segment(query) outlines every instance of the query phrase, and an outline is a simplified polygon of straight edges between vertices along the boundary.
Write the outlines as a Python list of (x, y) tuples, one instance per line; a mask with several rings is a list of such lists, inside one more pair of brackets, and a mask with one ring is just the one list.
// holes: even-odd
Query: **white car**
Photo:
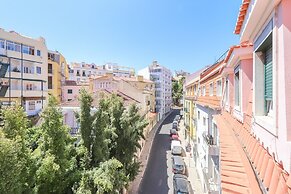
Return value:
[(172, 140), (171, 143), (171, 150), (172, 150), (174, 146), (180, 146), (181, 148), (181, 142), (177, 140)]

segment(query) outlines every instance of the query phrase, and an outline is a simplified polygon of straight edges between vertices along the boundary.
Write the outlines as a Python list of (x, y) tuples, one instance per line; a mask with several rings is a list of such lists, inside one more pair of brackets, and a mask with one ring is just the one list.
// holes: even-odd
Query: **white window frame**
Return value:
[[(240, 62), (238, 63), (237, 64), (234, 69), (237, 69), (237, 71), (234, 71), (234, 106), (235, 110), (240, 112), (241, 111), (242, 103), (242, 78), (241, 67)], [(236, 85), (235, 76), (237, 72), (239, 76), (239, 95), (238, 93), (239, 97), (239, 105), (236, 104), (236, 98), (235, 91), (237, 86)]]
[(225, 88), (224, 86), (225, 90), (224, 99), (225, 106), (227, 111), (229, 111), (229, 90), (230, 92), (229, 87), (229, 79), (227, 76), (225, 79)]
[[(264, 40), (256, 47), (258, 48), (264, 43), (270, 34), (272, 35), (272, 40), (273, 38), (272, 44), (273, 48), (272, 52), (273, 52), (273, 102), (272, 112), (270, 114), (266, 115), (263, 113), (264, 105), (257, 105), (262, 99), (259, 100), (259, 97), (257, 97), (258, 93), (258, 91), (262, 89), (264, 92), (264, 88), (260, 88), (262, 84), (258, 81), (256, 77), (263, 72), (259, 71), (261, 67), (257, 67), (259, 64), (255, 61), (260, 58), (260, 53), (257, 48), (253, 53), (253, 57), (254, 63), (253, 67), (254, 77), (253, 76), (254, 84), (254, 100), (253, 104), (254, 116), (254, 121), (255, 125), (258, 125), (270, 133), (276, 136), (278, 135), (278, 131), (275, 125), (277, 99), (275, 94), (277, 90), (276, 86), (277, 74), (276, 75), (277, 57), (278, 57), (276, 53), (277, 51), (276, 45), (276, 41), (274, 41), (274, 37), (277, 37), (278, 30), (272, 30), (271, 32), (264, 37)], [(267, 22), (261, 27), (262, 31), (260, 31), (257, 35), (254, 40), (256, 40), (261, 34), (263, 30), (268, 24), (271, 19), (273, 20), (273, 25), (275, 22), (274, 15), (274, 11), (269, 17), (269, 19), (265, 21)]]
[(209, 96), (213, 96), (214, 90), (214, 82), (211, 82), (209, 85)]
[[(216, 82), (216, 96), (221, 97), (222, 95), (222, 79), (218, 79)], [(218, 92), (218, 82), (220, 82), (219, 94)]]

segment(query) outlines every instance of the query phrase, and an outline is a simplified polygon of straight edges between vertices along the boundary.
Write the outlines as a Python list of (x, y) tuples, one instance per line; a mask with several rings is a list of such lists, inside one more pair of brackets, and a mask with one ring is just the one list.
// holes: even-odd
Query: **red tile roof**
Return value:
[(198, 96), (197, 101), (197, 103), (203, 106), (212, 108), (213, 109), (220, 109), (220, 97), (214, 96)]
[(68, 86), (76, 86), (77, 85), (76, 81), (72, 80), (65, 80), (65, 85)]
[(232, 53), (235, 48), (241, 48), (246, 47), (253, 46), (253, 44), (247, 41), (245, 42), (243, 42), (239, 45), (235, 45), (231, 47), (230, 48), (225, 58), (224, 62), (227, 63)]
[(243, 0), (243, 2), (240, 8), (236, 24), (234, 32), (234, 34), (240, 34), (242, 25), (243, 25), (244, 20), (249, 6), (251, 0)]
[(219, 70), (221, 69), (216, 69), (225, 62), (223, 61), (225, 60), (223, 60), (219, 62), (214, 64), (208, 68), (203, 71), (200, 75), (200, 80), (202, 80), (206, 77), (211, 74), (213, 74), (215, 69)]
[[(275, 160), (274, 154), (270, 154), (268, 150), (264, 146), (264, 144), (251, 133), (251, 125), (252, 101), (250, 97), (247, 112), (244, 117), (244, 123), (241, 123), (234, 118), (230, 113), (224, 111), (219, 115), (214, 116), (219, 130), (220, 136), (221, 158), (221, 173), (222, 191), (228, 193), (262, 193), (262, 189), (266, 189), (269, 193), (278, 194), (284, 194), (291, 193), (291, 176), (283, 169), (283, 165)], [(252, 97), (252, 91), (250, 95)]]

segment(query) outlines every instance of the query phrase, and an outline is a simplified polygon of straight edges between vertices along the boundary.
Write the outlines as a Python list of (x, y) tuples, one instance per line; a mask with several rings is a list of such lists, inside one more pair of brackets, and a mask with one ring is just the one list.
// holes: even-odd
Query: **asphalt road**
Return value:
[(176, 109), (165, 119), (161, 126), (158, 130), (154, 140), (149, 158), (147, 167), (142, 181), (139, 190), (139, 194), (164, 194), (173, 193), (172, 173), (171, 160), (170, 141), (169, 131), (172, 126), (172, 122), (175, 116), (180, 113), (180, 110)]

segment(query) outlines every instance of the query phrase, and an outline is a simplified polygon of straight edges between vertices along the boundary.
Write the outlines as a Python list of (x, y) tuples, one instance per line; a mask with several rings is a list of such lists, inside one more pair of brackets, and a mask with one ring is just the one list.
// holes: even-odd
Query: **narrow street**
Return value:
[(142, 194), (167, 194), (173, 192), (171, 164), (171, 160), (170, 141), (169, 131), (172, 126), (172, 122), (175, 116), (180, 113), (180, 109), (176, 109), (166, 118), (161, 126), (158, 130), (152, 146), (152, 149), (149, 157), (148, 165), (145, 172), (143, 179), (141, 183), (139, 193)]

